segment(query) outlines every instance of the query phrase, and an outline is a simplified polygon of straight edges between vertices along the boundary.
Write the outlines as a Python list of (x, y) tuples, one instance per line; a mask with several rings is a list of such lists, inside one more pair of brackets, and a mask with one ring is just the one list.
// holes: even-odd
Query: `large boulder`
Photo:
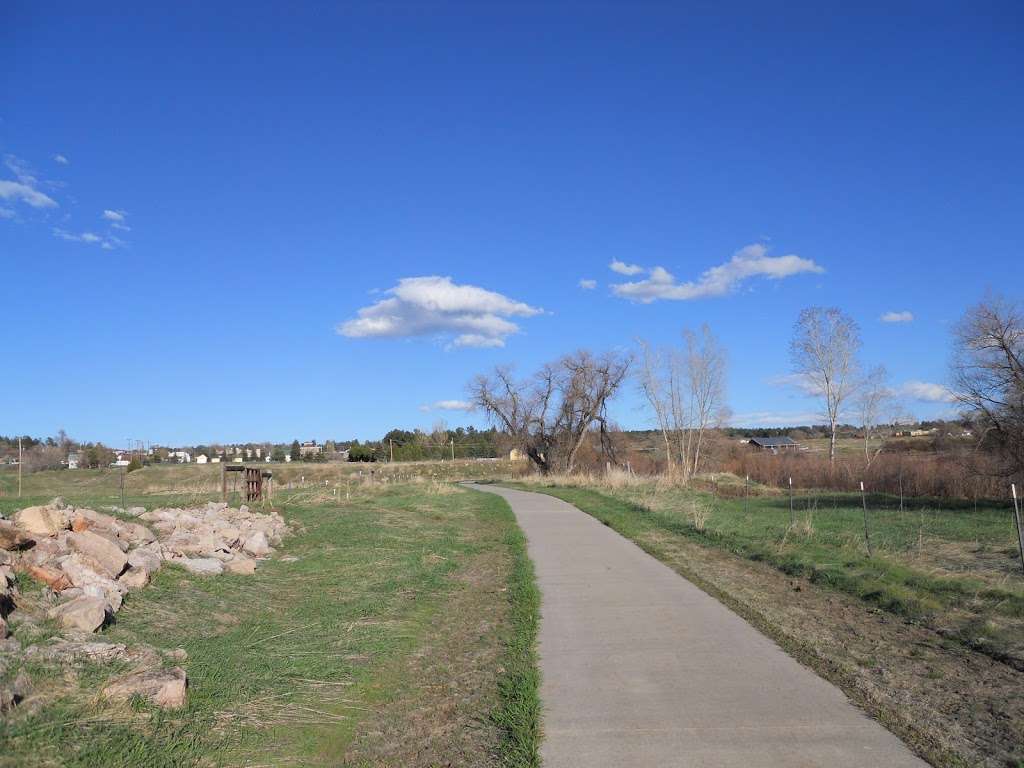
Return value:
[(69, 556), (61, 562), (61, 568), (74, 586), (82, 590), (82, 594), (104, 598), (112, 610), (116, 612), (120, 607), (123, 593), (126, 589), (93, 567), (93, 561), (76, 553)]
[(103, 695), (107, 698), (115, 700), (126, 700), (136, 696), (140, 696), (153, 704), (162, 708), (181, 708), (186, 702), (187, 675), (179, 666), (166, 670), (136, 672), (120, 678), (109, 684), (103, 690)]
[(61, 570), (51, 567), (31, 565), (27, 567), (27, 572), (35, 579), (45, 584), (54, 591), (59, 592), (67, 589), (72, 586), (72, 582), (66, 573)]
[(95, 570), (112, 579), (120, 575), (128, 564), (128, 558), (117, 543), (102, 535), (87, 530), (73, 533), (68, 536), (69, 546), (95, 564)]
[(85, 595), (58, 606), (51, 611), (51, 617), (57, 620), (62, 628), (87, 632), (94, 632), (101, 628), (107, 619), (108, 609), (107, 602), (101, 598)]
[(69, 527), (69, 520), (66, 511), (52, 506), (34, 506), (23, 509), (15, 514), (14, 521), (17, 526), (25, 531), (41, 536), (53, 536)]
[(256, 567), (256, 561), (243, 555), (239, 555), (225, 564), (225, 569), (230, 573), (240, 575), (251, 575), (255, 573)]
[(220, 575), (223, 571), (224, 567), (221, 561), (213, 558), (185, 558), (179, 561), (184, 568), (191, 573), (199, 575)]
[(53, 638), (45, 644), (31, 646), (25, 649), (25, 656), (29, 659), (51, 661), (61, 663), (70, 663), (82, 661), (99, 662), (123, 661), (131, 658), (128, 648), (123, 644), (88, 641), (73, 641), (61, 638)]
[(32, 534), (18, 528), (10, 521), (0, 520), (0, 550), (17, 550), (26, 549), (30, 547), (35, 543), (35, 539)]
[(118, 583), (129, 590), (140, 589), (146, 586), (150, 580), (150, 574), (148, 570), (142, 567), (131, 566), (117, 579)]
[(50, 564), (57, 559), (69, 553), (66, 534), (62, 533), (55, 537), (41, 538), (34, 547), (21, 554), (21, 563), (26, 566), (33, 565), (45, 566)]
[(257, 531), (247, 538), (243, 546), (244, 551), (255, 557), (262, 557), (270, 554), (271, 550), (265, 533), (261, 531)]
[(158, 571), (162, 564), (164, 558), (162, 549), (159, 544), (135, 548), (128, 553), (128, 562), (130, 567), (135, 568), (141, 568), (151, 573)]

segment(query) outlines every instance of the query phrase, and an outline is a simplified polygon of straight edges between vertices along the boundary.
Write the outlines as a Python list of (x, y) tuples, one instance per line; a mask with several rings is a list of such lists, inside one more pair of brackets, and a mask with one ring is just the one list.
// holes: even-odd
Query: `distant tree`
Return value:
[(856, 408), (860, 418), (863, 434), (865, 458), (869, 465), (873, 459), (881, 450), (881, 445), (872, 457), (870, 450), (870, 440), (892, 394), (887, 384), (887, 372), (884, 366), (876, 366), (870, 370), (860, 383), (854, 402)]
[(299, 442), (298, 440), (293, 440), (290, 449), (290, 457), (292, 461), (302, 461), (302, 455)]
[(282, 446), (275, 446), (271, 453), (271, 460), (274, 462), (284, 462), (286, 459), (286, 452)]
[(808, 389), (823, 399), (829, 427), (830, 446), (829, 451), (830, 462), (835, 460), (837, 432), (841, 408), (857, 388), (859, 367), (858, 358), (861, 342), (859, 329), (855, 321), (837, 308), (812, 307), (802, 310), (794, 327), (791, 354), (795, 372), (805, 378)]
[(517, 381), (508, 367), (498, 367), (491, 376), (478, 376), (469, 387), (471, 402), (508, 432), (514, 442), (542, 472), (574, 471), (579, 450), (592, 429), (598, 429), (603, 450), (611, 456), (607, 405), (627, 376), (632, 358), (613, 352), (598, 356), (584, 349), (543, 366), (531, 379)]
[(1004, 475), (1024, 478), (1024, 309), (1018, 304), (993, 296), (970, 308), (955, 328), (952, 373), (955, 396), (972, 417), (980, 444), (1000, 457)]

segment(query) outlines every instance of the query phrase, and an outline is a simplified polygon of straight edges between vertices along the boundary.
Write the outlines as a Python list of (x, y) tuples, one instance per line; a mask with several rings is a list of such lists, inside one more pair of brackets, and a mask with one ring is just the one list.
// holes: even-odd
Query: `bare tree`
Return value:
[(805, 376), (811, 388), (823, 398), (826, 417), (830, 427), (830, 462), (835, 460), (838, 419), (843, 405), (857, 388), (858, 354), (861, 344), (859, 329), (855, 321), (837, 308), (812, 307), (802, 310), (794, 327), (794, 336), (790, 346), (795, 373)]
[(958, 401), (969, 411), (979, 431), (979, 445), (992, 449), (1003, 460), (1002, 470), (1008, 475), (1024, 475), (1024, 312), (1019, 304), (1010, 302), (1000, 297), (990, 297), (968, 310), (955, 328), (952, 372), (953, 384)]
[(668, 475), (673, 476), (680, 470), (684, 481), (699, 471), (707, 432), (724, 421), (728, 412), (725, 403), (727, 362), (725, 352), (708, 326), (703, 325), (699, 334), (688, 330), (683, 331), (684, 343), (681, 350), (667, 349), (658, 351), (641, 341), (642, 365), (638, 375), (640, 388), (655, 415), (664, 442)]
[(865, 460), (869, 466), (881, 450), (881, 444), (872, 456), (870, 449), (870, 441), (873, 433), (878, 424), (880, 416), (885, 412), (892, 393), (887, 384), (888, 373), (884, 366), (879, 365), (871, 369), (861, 381), (854, 403), (860, 417), (864, 438), (864, 446)]
[(587, 351), (580, 351), (543, 366), (531, 379), (517, 381), (508, 367), (498, 367), (491, 376), (479, 376), (471, 383), (469, 392), (472, 402), (505, 430), (541, 471), (574, 471), (578, 453), (590, 431), (597, 428), (604, 451), (611, 451), (607, 406), (627, 375), (631, 359), (615, 352), (597, 356)]
[(697, 474), (700, 467), (702, 449), (707, 431), (725, 420), (727, 412), (724, 403), (726, 388), (726, 371), (727, 363), (725, 351), (708, 326), (703, 324), (699, 335), (689, 330), (684, 330), (686, 376), (689, 387), (691, 428), (688, 432), (690, 439), (688, 454), (692, 459), (689, 472)]

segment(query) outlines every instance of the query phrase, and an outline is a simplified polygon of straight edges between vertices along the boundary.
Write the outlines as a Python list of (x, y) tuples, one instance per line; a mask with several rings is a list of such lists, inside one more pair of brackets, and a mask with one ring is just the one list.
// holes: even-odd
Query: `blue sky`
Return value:
[[(730, 406), (744, 424), (806, 422), (816, 405), (785, 382), (792, 323), (805, 305), (836, 305), (855, 316), (863, 330), (865, 363), (885, 363), (909, 410), (921, 417), (943, 413), (950, 324), (989, 288), (1020, 297), (1024, 267), (1017, 245), (1023, 219), (1024, 54), (1020, 3), (787, 4), (356, 4), (103, 4), (100, 8), (15, 1), (0, 8), (0, 274), (4, 288), (6, 376), (0, 377), (0, 433), (50, 434), (62, 427), (77, 438), (123, 443), (128, 437), (166, 443), (377, 435), (394, 426), (482, 423), (477, 416), (427, 405), (463, 399), (468, 378), (501, 362), (525, 372), (568, 350), (676, 342), (682, 328), (709, 322), (730, 353)], [(627, 428), (650, 425), (632, 387), (615, 406), (615, 416)], [(883, 322), (885, 313), (911, 313), (910, 321)]]

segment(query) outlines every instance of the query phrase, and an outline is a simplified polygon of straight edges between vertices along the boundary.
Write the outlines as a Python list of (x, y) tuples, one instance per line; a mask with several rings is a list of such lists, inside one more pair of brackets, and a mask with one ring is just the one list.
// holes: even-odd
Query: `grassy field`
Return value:
[(882, 506), (883, 499), (870, 499), (869, 518), (874, 555), (866, 555), (859, 497), (796, 497), (793, 515), (785, 494), (726, 499), (653, 481), (619, 478), (618, 483), (582, 478), (558, 478), (517, 484), (529, 490), (541, 490), (570, 502), (627, 537), (742, 614), (795, 655), (833, 681), (938, 766), (1024, 766), (1024, 643), (1024, 583), (1015, 554), (1013, 522), (1004, 509), (900, 511)]
[[(536, 766), (539, 711), (534, 650), (538, 600), (523, 538), (501, 499), (430, 479), (352, 481), (342, 493), (315, 480), (279, 491), (273, 503), (296, 530), (254, 576), (195, 577), (174, 566), (164, 567), (148, 589), (133, 594), (100, 639), (186, 651), (190, 687), (187, 708), (177, 711), (105, 703), (95, 694), (103, 681), (124, 667), (87, 665), (69, 669), (28, 663), (36, 696), (0, 720), (0, 766), (176, 766), (195, 765)], [(0, 509), (6, 512), (62, 494), (70, 503), (98, 508), (119, 502), (118, 477), (110, 472), (57, 472), (26, 477), (26, 498), (0, 497)], [(127, 503), (153, 507), (198, 501), (210, 468), (153, 468), (130, 474)], [(22, 634), (25, 645), (39, 638)]]

